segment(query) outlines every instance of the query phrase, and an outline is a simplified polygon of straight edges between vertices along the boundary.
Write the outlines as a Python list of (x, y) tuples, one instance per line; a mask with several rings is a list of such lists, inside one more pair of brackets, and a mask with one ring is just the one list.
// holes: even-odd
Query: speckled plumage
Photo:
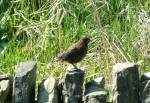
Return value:
[(77, 42), (73, 44), (69, 47), (64, 52), (59, 54), (57, 59), (60, 61), (65, 61), (71, 64), (75, 67), (77, 67), (73, 64), (80, 62), (86, 55), (88, 50), (88, 44), (90, 40), (89, 38), (85, 37), (83, 38), (82, 38)]

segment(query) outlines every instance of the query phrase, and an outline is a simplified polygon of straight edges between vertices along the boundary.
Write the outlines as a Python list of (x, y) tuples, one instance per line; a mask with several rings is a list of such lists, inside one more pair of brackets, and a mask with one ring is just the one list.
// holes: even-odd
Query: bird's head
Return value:
[(90, 41), (91, 40), (87, 37), (83, 37), (81, 40), (85, 43), (88, 44)]

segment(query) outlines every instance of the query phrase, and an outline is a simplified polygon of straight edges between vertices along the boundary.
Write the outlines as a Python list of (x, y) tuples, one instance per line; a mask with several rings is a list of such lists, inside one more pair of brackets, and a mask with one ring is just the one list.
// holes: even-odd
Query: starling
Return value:
[(88, 37), (84, 37), (82, 38), (77, 42), (73, 44), (65, 50), (65, 51), (58, 55), (57, 60), (60, 61), (65, 61), (71, 64), (76, 68), (75, 62), (76, 63), (80, 62), (85, 56), (86, 56), (88, 48), (88, 44), (90, 40)]

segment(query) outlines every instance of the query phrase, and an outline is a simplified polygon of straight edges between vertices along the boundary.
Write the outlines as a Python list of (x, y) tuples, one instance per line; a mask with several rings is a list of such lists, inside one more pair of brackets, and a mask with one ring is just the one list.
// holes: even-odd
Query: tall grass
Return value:
[[(108, 84), (111, 80), (111, 73), (112, 65), (119, 62), (137, 62), (137, 60), (144, 59), (145, 57), (135, 45), (139, 39), (141, 35), (138, 26), (139, 14), (144, 6), (145, 11), (149, 10), (149, 2), (146, 0), (8, 0), (5, 4), (5, 0), (1, 0), (0, 5), (0, 46), (3, 51), (0, 55), (0, 74), (5, 73), (13, 73), (16, 64), (20, 62), (29, 60), (33, 60), (37, 61), (38, 69), (38, 80), (43, 77), (45, 78), (50, 75), (57, 77), (61, 77), (63, 75), (65, 67), (69, 64), (65, 63), (59, 63), (53, 62), (53, 58), (55, 58), (59, 52), (63, 51), (67, 47), (71, 44), (76, 41), (83, 36), (89, 36), (91, 40), (89, 47), (88, 55), (86, 57), (82, 62), (77, 65), (85, 69), (87, 81), (94, 78), (102, 75), (106, 77)], [(4, 50), (3, 42), (8, 43)], [(150, 65), (148, 63), (144, 65)]]

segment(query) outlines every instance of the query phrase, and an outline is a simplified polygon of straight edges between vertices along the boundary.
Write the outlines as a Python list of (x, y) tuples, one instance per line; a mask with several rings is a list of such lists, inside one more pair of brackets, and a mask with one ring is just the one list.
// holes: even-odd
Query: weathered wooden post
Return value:
[(57, 82), (53, 77), (49, 77), (48, 79), (42, 81), (42, 82), (39, 86), (38, 90), (37, 103), (58, 103), (58, 93), (57, 86)]
[(150, 103), (150, 72), (146, 73), (144, 73), (141, 78), (140, 87), (140, 97), (141, 103)]
[(15, 74), (14, 78), (13, 89), (13, 103), (34, 103), (35, 101), (35, 92), (36, 76), (36, 63), (33, 61), (29, 61), (27, 62), (22, 62), (16, 66)]
[(0, 103), (12, 103), (12, 90), (13, 89), (12, 86), (13, 88), (12, 84), (13, 86), (12, 81), (12, 77), (8, 75), (0, 75)]
[(84, 72), (82, 70), (75, 68), (70, 68), (68, 69), (67, 69), (65, 78), (64, 79), (63, 87), (61, 88), (63, 88), (62, 92), (62, 96), (63, 102), (61, 103), (80, 103), (82, 101), (83, 91), (83, 86), (84, 76)]
[(113, 75), (113, 103), (139, 103), (139, 77), (138, 66), (137, 64), (129, 63), (119, 63), (113, 66), (113, 73), (112, 71)]
[(106, 100), (108, 92), (104, 89), (104, 86), (105, 82), (104, 77), (99, 77), (101, 78), (98, 78), (89, 82), (85, 85), (85, 90), (84, 103), (106, 103)]

